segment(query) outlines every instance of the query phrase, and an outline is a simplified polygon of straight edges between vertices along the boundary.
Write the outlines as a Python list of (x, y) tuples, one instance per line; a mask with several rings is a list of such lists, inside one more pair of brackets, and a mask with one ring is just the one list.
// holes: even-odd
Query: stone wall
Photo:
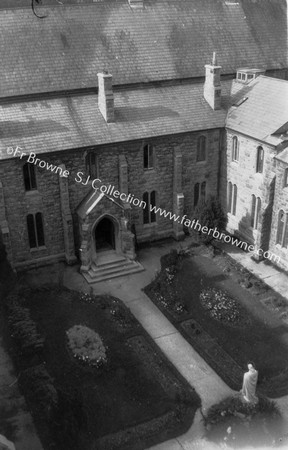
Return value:
[[(276, 243), (277, 236), (278, 220), (278, 215), (281, 208), (286, 214), (286, 219), (287, 221), (288, 209), (288, 187), (284, 187), (284, 172), (286, 167), (287, 169), (288, 164), (280, 161), (276, 160), (276, 178), (275, 191), (272, 222), (270, 242), (270, 251), (280, 258), (280, 261), (276, 261), (279, 266), (287, 270), (288, 270), (288, 248), (283, 247)], [(274, 261), (275, 263), (275, 259), (273, 256)]]
[[(91, 183), (85, 185), (87, 178), (85, 159), (87, 151), (79, 149), (39, 156), (43, 160), (58, 166), (64, 164), (69, 173), (67, 180), (69, 196), (70, 210), (63, 206), (63, 196), (67, 199), (66, 188), (60, 192), (61, 179), (58, 175), (34, 165), (37, 179), (37, 190), (25, 192), (23, 177), (23, 161), (17, 157), (0, 163), (0, 179), (2, 183), (11, 244), (11, 259), (16, 267), (35, 261), (45, 263), (51, 259), (67, 259), (67, 248), (72, 261), (71, 250), (72, 246), (64, 240), (64, 227), (67, 233), (70, 211), (72, 216), (73, 230), (75, 238), (75, 252), (78, 257), (80, 248), (79, 223), (76, 209), (91, 188)], [(102, 184), (111, 185), (120, 190), (119, 166), (123, 161), (122, 157), (126, 157), (128, 176), (128, 191), (141, 201), (145, 192), (156, 191), (156, 205), (166, 210), (180, 215), (184, 212), (189, 217), (193, 215), (194, 187), (196, 182), (207, 181), (207, 194), (216, 194), (218, 185), (219, 155), (219, 145), (220, 129), (165, 137), (159, 137), (145, 141), (138, 141), (95, 147), (98, 158), (99, 178)], [(180, 236), (181, 232), (171, 219), (158, 216), (156, 223), (143, 225), (143, 209), (132, 205), (131, 223), (135, 225), (137, 241), (148, 241), (170, 236)], [(27, 214), (41, 212), (44, 218), (45, 248), (30, 250), (29, 246), (26, 219)], [(143, 166), (143, 147), (148, 143), (152, 144), (155, 152), (155, 163), (153, 169), (145, 170)], [(196, 163), (197, 138), (203, 134), (207, 139), (207, 161)], [(82, 183), (76, 173), (81, 171)], [(178, 195), (173, 195), (173, 183)], [(179, 176), (182, 163), (182, 177)], [(28, 154), (30, 149), (22, 149)]]
[[(270, 236), (271, 224), (267, 223), (269, 215), (269, 206), (271, 209), (271, 196), (273, 193), (273, 180), (275, 176), (275, 160), (273, 159), (276, 154), (276, 150), (272, 147), (238, 133), (235, 133), (231, 130), (227, 130), (226, 138), (227, 140), (227, 150), (223, 146), (221, 154), (220, 198), (223, 205), (227, 209), (227, 186), (229, 181), (237, 186), (237, 197), (236, 216), (228, 212), (228, 223), (227, 227), (228, 231), (237, 234), (250, 243), (256, 244), (259, 248), (264, 247), (268, 247)], [(252, 228), (251, 223), (252, 193), (261, 199), (261, 211), (257, 230)], [(264, 150), (264, 162), (263, 173), (256, 173), (257, 149), (260, 145)], [(232, 138), (237, 135), (239, 146), (239, 162), (232, 161)], [(266, 218), (265, 222), (265, 226), (263, 229), (263, 214)]]

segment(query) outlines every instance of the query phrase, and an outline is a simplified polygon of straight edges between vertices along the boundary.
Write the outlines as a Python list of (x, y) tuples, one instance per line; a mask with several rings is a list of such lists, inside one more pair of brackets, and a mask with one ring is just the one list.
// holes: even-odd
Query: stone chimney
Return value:
[(104, 118), (107, 123), (114, 122), (114, 99), (112, 81), (112, 75), (107, 72), (98, 73), (98, 106), (100, 111)]
[(143, 0), (128, 0), (129, 6), (133, 9), (143, 9), (144, 5), (143, 4)]
[(220, 80), (221, 66), (217, 65), (216, 51), (213, 53), (212, 63), (205, 65), (206, 72), (205, 76), (204, 93), (204, 97), (207, 102), (213, 110), (217, 110), (221, 108), (221, 82)]

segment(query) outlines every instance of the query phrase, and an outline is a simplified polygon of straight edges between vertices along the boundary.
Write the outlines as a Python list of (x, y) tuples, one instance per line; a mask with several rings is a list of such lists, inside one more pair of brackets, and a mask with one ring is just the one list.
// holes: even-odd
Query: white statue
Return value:
[(255, 393), (256, 393), (256, 388), (258, 377), (258, 372), (255, 368), (255, 367), (254, 363), (249, 363), (248, 366), (248, 372), (245, 373), (243, 379), (243, 384), (242, 389), (240, 392), (244, 401), (251, 404), (255, 405), (258, 403), (258, 399)]

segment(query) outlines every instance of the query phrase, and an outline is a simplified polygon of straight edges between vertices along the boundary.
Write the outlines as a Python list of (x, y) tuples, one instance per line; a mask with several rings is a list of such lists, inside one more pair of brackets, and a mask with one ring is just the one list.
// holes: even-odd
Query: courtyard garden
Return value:
[(200, 406), (200, 400), (197, 394), (179, 374), (120, 300), (109, 296), (94, 296), (69, 290), (56, 285), (51, 287), (22, 288), (7, 297), (5, 304), (8, 326), (6, 332), (18, 373), (18, 382), (31, 411), (45, 450), (51, 449), (128, 450), (143, 449), (183, 433), (191, 426), (196, 411)]
[(268, 300), (272, 298), (282, 304), (284, 300), (263, 283), (233, 264), (227, 257), (220, 253), (215, 256), (203, 246), (194, 244), (185, 255), (174, 251), (161, 258), (161, 270), (151, 284), (144, 289), (147, 294), (206, 361), (231, 388), (240, 391), (242, 383), (243, 374), (247, 369), (247, 363), (253, 360), (259, 372), (258, 391), (265, 395), (275, 398), (288, 394), (288, 325), (278, 316), (272, 313), (267, 307)]

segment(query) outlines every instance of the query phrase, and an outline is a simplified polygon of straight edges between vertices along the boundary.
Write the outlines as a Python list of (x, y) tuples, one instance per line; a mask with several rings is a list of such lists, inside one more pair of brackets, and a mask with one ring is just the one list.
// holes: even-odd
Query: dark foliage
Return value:
[[(206, 201), (201, 201), (195, 209), (194, 214), (194, 219), (199, 221), (202, 227), (205, 226), (209, 229), (212, 228), (212, 229), (223, 230), (225, 229), (228, 221), (226, 214), (225, 214), (220, 202), (217, 198), (213, 196), (209, 196)], [(212, 235), (206, 235), (200, 232), (202, 238), (204, 242), (209, 242), (214, 239)]]

